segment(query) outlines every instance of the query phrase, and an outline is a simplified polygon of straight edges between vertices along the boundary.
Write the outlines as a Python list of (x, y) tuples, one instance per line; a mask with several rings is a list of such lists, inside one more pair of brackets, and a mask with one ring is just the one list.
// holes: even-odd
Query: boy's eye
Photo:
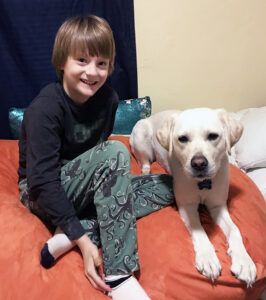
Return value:
[(86, 59), (84, 58), (79, 58), (78, 61), (82, 63), (85, 63), (86, 61)]
[(104, 67), (107, 66), (107, 62), (105, 61), (100, 61), (99, 63), (99, 67), (100, 66)]

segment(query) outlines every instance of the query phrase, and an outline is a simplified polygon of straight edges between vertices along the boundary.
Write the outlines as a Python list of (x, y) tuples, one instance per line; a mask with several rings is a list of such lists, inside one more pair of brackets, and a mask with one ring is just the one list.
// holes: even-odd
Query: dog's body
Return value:
[(132, 151), (138, 162), (141, 167), (143, 174), (150, 174), (150, 165), (156, 160), (170, 175), (171, 172), (168, 160), (168, 151), (160, 145), (157, 139), (156, 134), (157, 130), (161, 127), (163, 123), (167, 121), (171, 115), (179, 112), (175, 110), (169, 110), (158, 113), (154, 115), (149, 118), (143, 119), (137, 122), (132, 131), (130, 138), (130, 146)]
[(221, 228), (226, 236), (229, 247), (228, 252), (232, 260), (231, 270), (237, 278), (246, 282), (248, 286), (252, 285), (256, 278), (256, 267), (246, 251), (239, 230), (230, 218), (227, 207), (227, 202), (229, 186), (229, 169), (228, 154), (231, 148), (240, 138), (243, 130), (242, 125), (223, 110), (213, 110), (205, 108), (182, 111), (165, 111), (154, 115), (147, 119), (139, 121), (133, 129), (130, 139), (130, 143), (132, 151), (142, 168), (143, 174), (148, 174), (150, 170), (150, 164), (156, 160), (174, 177), (174, 192), (180, 215), (191, 235), (196, 256), (195, 261), (196, 268), (204, 275), (213, 280), (218, 277), (221, 271), (221, 266), (214, 249), (201, 225), (198, 213), (198, 205), (201, 203), (206, 205), (213, 219)]

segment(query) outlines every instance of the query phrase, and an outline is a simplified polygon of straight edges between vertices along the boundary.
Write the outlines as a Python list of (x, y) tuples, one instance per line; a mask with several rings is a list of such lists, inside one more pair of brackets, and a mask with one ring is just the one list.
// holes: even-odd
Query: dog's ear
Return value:
[(165, 122), (163, 123), (162, 127), (161, 127), (157, 130), (156, 135), (158, 141), (161, 145), (163, 147), (170, 153), (172, 152), (172, 133), (175, 122), (177, 116), (178, 115), (174, 114)]
[(228, 112), (223, 109), (219, 109), (218, 108), (217, 113), (223, 125), (223, 126), (225, 133), (227, 150), (229, 155), (231, 154), (231, 148), (237, 143), (241, 136), (243, 131), (243, 125), (237, 120)]

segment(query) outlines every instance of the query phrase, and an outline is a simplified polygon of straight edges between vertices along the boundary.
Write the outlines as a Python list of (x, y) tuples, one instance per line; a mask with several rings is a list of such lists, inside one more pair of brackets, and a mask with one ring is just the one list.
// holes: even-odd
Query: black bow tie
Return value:
[(212, 185), (212, 184), (211, 180), (207, 179), (204, 180), (200, 182), (198, 182), (198, 186), (200, 190), (205, 189), (211, 189)]

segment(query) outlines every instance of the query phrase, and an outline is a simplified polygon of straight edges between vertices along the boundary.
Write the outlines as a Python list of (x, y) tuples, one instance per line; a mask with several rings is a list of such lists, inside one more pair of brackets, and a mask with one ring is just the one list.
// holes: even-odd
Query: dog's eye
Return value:
[(178, 138), (179, 142), (183, 143), (187, 143), (189, 141), (187, 136), (183, 135), (184, 136), (181, 136)]
[(217, 139), (218, 138), (218, 134), (214, 133), (210, 133), (207, 138), (208, 138), (209, 141), (213, 141)]

